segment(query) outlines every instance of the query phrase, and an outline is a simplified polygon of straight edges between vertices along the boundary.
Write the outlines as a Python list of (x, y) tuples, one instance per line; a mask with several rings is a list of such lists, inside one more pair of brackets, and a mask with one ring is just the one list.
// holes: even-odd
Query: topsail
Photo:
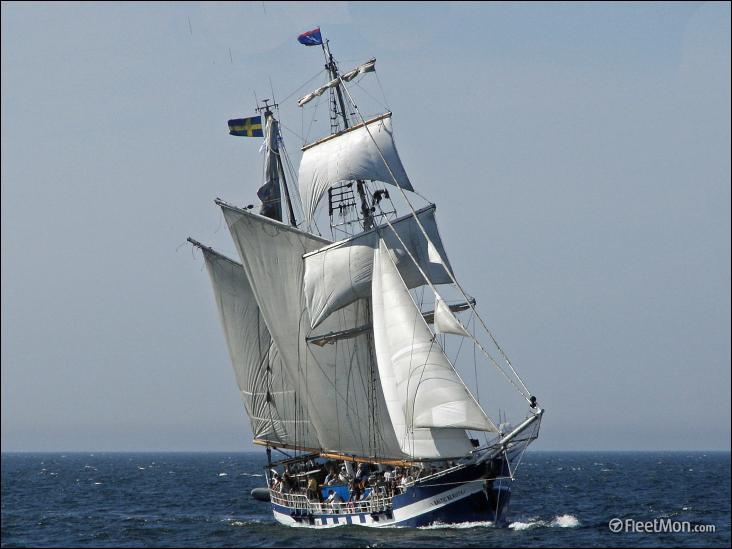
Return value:
[(394, 184), (394, 180), (382, 160), (382, 154), (396, 180), (396, 185), (412, 192), (413, 188), (405, 171), (394, 143), (390, 112), (372, 119), (303, 147), (303, 154), (299, 170), (299, 187), (307, 222), (312, 221), (317, 205), (330, 186), (341, 181), (356, 180), (374, 180)]

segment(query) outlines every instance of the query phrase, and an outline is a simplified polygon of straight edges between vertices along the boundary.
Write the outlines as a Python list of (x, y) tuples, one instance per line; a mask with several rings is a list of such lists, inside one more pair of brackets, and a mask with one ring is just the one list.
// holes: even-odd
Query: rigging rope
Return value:
[(325, 68), (318, 71), (318, 72), (292, 92), (283, 99), (280, 103), (284, 103), (288, 100), (305, 86), (314, 80), (323, 73), (325, 72)]

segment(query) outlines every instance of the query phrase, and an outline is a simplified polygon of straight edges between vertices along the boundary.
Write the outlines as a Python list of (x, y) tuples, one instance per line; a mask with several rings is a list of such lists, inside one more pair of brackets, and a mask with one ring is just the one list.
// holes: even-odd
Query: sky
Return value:
[[(294, 102), (321, 81), (300, 87), (322, 69), (322, 53), (298, 44), (295, 36), (320, 24), (343, 68), (377, 57), (378, 88), (366, 74), (364, 106), (381, 99), (392, 111), (398, 149), (415, 188), (437, 204), (441, 234), (455, 272), (546, 412), (537, 450), (730, 450), (730, 5), (726, 3), (491, 3), (153, 3), (2, 3), (1, 218), (2, 238), (1, 451), (231, 451), (252, 449), (251, 434), (238, 394), (202, 258), (184, 242), (190, 235), (234, 257), (235, 252), (214, 197), (242, 205), (254, 203), (262, 168), (259, 141), (229, 137), (225, 121), (253, 113), (254, 98), (277, 96), (289, 148), (295, 161), (309, 122)], [(493, 387), (478, 383), (489, 400)]]

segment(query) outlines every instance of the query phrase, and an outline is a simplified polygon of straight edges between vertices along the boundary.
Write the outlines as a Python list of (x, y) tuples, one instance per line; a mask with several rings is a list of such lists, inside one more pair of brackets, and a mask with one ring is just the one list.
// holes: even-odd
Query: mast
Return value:
[[(272, 151), (268, 151), (268, 154), (274, 154), (276, 159), (277, 169), (288, 207), (289, 221), (292, 226), (296, 228), (296, 221), (285, 174), (284, 168), (282, 162), (278, 144), (280, 140), (278, 125), (273, 129), (278, 132), (274, 139), (276, 149)], [(263, 112), (267, 123), (271, 117), (275, 121), (271, 108), (277, 108), (277, 103), (269, 104), (269, 99), (263, 99), (264, 107), (257, 107), (257, 112)], [(266, 123), (264, 127), (270, 127)]]
[[(372, 210), (368, 203), (365, 190), (365, 182), (362, 180), (356, 180), (357, 191), (361, 202), (361, 212), (363, 216), (365, 232), (373, 227), (373, 221)], [(326, 59), (326, 69), (330, 72), (331, 79), (336, 80), (339, 76), (337, 66), (329, 47), (329, 41), (326, 39), (322, 45), (324, 54)], [(341, 88), (342, 82), (338, 82), (335, 89), (345, 130), (349, 128), (349, 122), (347, 117), (343, 95)]]

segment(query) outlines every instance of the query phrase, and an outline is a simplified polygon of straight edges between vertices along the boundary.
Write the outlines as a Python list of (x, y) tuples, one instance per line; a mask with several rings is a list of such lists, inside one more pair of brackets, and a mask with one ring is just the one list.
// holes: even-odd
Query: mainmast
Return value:
[[(373, 221), (372, 208), (368, 205), (368, 201), (365, 190), (365, 182), (362, 180), (356, 180), (357, 191), (361, 202), (361, 211), (363, 218), (363, 226), (364, 230), (370, 230), (373, 226)], [(329, 46), (329, 41), (325, 40), (322, 46), (326, 62), (325, 68), (329, 71), (332, 81), (339, 78), (337, 65), (331, 52)], [(347, 130), (350, 126), (345, 107), (345, 103), (341, 88), (342, 82), (339, 81), (334, 87), (340, 109), (340, 114), (342, 118), (344, 126), (344, 130)], [(337, 109), (333, 100), (335, 118), (337, 119)], [(330, 93), (334, 93), (333, 88), (331, 88)]]

